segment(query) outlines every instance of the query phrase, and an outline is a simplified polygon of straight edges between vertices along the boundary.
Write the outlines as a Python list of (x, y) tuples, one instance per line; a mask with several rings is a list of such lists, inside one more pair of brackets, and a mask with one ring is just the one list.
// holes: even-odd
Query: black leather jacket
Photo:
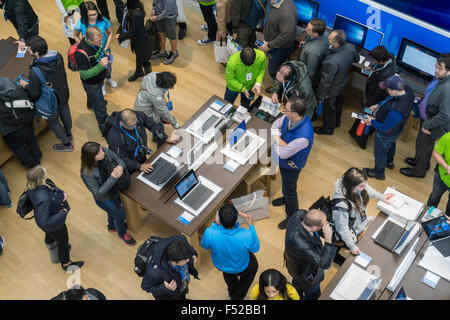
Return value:
[(284, 256), (287, 269), (289, 274), (296, 279), (299, 287), (303, 289), (310, 289), (319, 284), (324, 278), (324, 270), (330, 267), (336, 254), (337, 246), (326, 243), (324, 247), (319, 237), (315, 234), (311, 235), (302, 225), (303, 218), (306, 213), (306, 210), (300, 210), (289, 218), (286, 231)]

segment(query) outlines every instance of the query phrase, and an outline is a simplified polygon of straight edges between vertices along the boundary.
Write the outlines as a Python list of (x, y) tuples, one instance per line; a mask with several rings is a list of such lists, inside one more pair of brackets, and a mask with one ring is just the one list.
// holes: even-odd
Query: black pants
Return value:
[(201, 4), (199, 4), (204, 19), (208, 27), (208, 38), (211, 39), (216, 40), (216, 39), (218, 28), (214, 14), (213, 10), (214, 6), (214, 5), (205, 6)]
[(32, 168), (40, 163), (40, 161), (42, 154), (37, 141), (34, 131), (33, 123), (31, 122), (28, 124), (26, 124), (18, 130), (5, 136), (4, 137), (4, 141), (17, 157), (21, 163), (24, 167)]
[(258, 263), (256, 258), (253, 253), (250, 253), (250, 258), (248, 266), (245, 270), (240, 273), (236, 274), (231, 274), (223, 272), (223, 276), (228, 288), (229, 295), (231, 300), (244, 300), (245, 297), (254, 279), (257, 272), (258, 267)]
[(48, 244), (52, 243), (56, 241), (57, 243), (59, 261), (61, 264), (65, 264), (69, 262), (70, 261), (70, 257), (68, 244), (69, 242), (68, 235), (68, 231), (66, 225), (64, 225), (61, 229), (56, 231), (50, 232), (45, 232), (45, 243)]
[(422, 131), (422, 127), (424, 120), (421, 119), (420, 122), (419, 131), (416, 139), (415, 152), (415, 156), (414, 158), (416, 165), (412, 167), (412, 171), (414, 175), (421, 176), (425, 176), (427, 171), (430, 167), (430, 161), (435, 142), (431, 135), (427, 135)]
[[(117, 19), (120, 25), (122, 23), (124, 10), (124, 4), (122, 0), (113, 0), (116, 8), (115, 12), (116, 14)], [(96, 0), (97, 5), (102, 15), (106, 17), (109, 21), (111, 21), (109, 13), (108, 5), (106, 0)]]
[(324, 125), (323, 125), (326, 130), (330, 132), (334, 132), (335, 127), (340, 124), (341, 114), (342, 116), (344, 97), (342, 93), (337, 96), (325, 99), (324, 104)]

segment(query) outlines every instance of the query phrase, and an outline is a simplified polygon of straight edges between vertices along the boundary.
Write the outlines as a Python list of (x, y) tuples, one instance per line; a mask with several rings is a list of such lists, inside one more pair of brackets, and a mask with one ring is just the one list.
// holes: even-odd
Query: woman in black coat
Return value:
[(45, 233), (45, 243), (49, 244), (57, 241), (59, 262), (65, 271), (71, 266), (80, 268), (85, 263), (82, 261), (73, 262), (70, 260), (69, 247), (68, 231), (65, 223), (68, 212), (70, 209), (67, 200), (67, 194), (55, 186), (51, 180), (47, 178), (47, 171), (42, 166), (38, 165), (28, 171), (27, 176), (27, 195), (34, 208), (34, 216), (37, 224)]
[(128, 81), (134, 81), (140, 77), (142, 77), (152, 71), (150, 60), (152, 52), (152, 48), (150, 43), (150, 39), (144, 24), (145, 12), (143, 4), (138, 0), (127, 0), (126, 7), (126, 14), (124, 14), (124, 19), (116, 37), (120, 43), (125, 40), (130, 39), (131, 41), (131, 48), (136, 56), (136, 69), (134, 74), (128, 78)]

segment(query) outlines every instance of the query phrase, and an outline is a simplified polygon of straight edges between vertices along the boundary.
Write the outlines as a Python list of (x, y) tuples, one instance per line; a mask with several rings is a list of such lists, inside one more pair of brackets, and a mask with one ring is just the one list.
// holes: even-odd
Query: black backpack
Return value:
[(35, 116), (34, 105), (31, 101), (26, 91), (19, 86), (15, 85), (12, 80), (2, 77), (1, 82), (12, 89), (7, 92), (3, 92), (2, 96), (0, 96), (0, 118), (3, 123), (6, 123), (10, 126), (19, 126), (32, 121)]
[(151, 251), (151, 247), (161, 239), (161, 237), (157, 236), (150, 236), (145, 242), (138, 247), (137, 253), (134, 262), (135, 267), (134, 268), (135, 273), (140, 277), (142, 277), (145, 275), (146, 267), (148, 264), (152, 259)]
[[(332, 215), (332, 211), (336, 209), (342, 210), (343, 208), (337, 206), (337, 204), (341, 202), (345, 202), (347, 206), (347, 211), (349, 214), (349, 229), (352, 230), (353, 228), (353, 224), (355, 220), (354, 218), (350, 218), (350, 214), (352, 209), (352, 205), (348, 199), (342, 198), (338, 198), (330, 200), (329, 195), (326, 199), (323, 195), (309, 208), (309, 210), (316, 209), (323, 211), (327, 217), (327, 221), (333, 223)], [(340, 236), (337, 232), (334, 224), (329, 226), (331, 226), (333, 231), (332, 238), (332, 243), (338, 243), (343, 241)], [(323, 231), (319, 229), (318, 234), (322, 237), (324, 237)]]

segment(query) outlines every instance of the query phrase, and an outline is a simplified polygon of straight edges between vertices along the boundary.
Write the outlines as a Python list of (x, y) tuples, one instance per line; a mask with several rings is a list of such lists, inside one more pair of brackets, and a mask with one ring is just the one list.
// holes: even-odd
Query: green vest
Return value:
[(61, 2), (66, 11), (72, 11), (77, 9), (82, 2), (83, 4), (83, 0), (61, 0)]

